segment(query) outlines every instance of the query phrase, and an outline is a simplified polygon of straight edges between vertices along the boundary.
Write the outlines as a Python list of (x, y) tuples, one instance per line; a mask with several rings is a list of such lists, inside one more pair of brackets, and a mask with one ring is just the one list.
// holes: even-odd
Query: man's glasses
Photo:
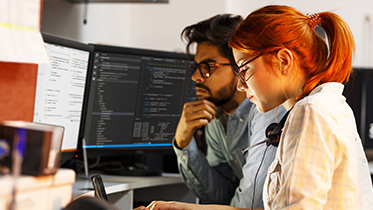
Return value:
[(248, 61), (245, 62), (241, 65), (236, 68), (232, 68), (233, 70), (233, 71), (238, 78), (240, 78), (241, 82), (246, 83), (253, 75), (254, 74), (248, 75), (247, 72), (249, 68), (245, 69), (244, 69), (240, 71), (240, 69), (244, 67), (248, 64), (256, 59), (262, 55), (263, 55), (262, 53), (258, 55)]
[(193, 73), (198, 69), (203, 78), (209, 78), (214, 70), (218, 67), (221, 66), (231, 66), (235, 67), (236, 65), (237, 64), (228, 63), (224, 63), (206, 62), (203, 62), (199, 63), (195, 63), (189, 64), (189, 66), (192, 70), (192, 74)]

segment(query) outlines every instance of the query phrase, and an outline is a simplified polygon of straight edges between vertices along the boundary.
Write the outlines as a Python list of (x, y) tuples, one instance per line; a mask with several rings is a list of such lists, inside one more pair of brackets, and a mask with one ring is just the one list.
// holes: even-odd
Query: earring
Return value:
[(288, 71), (284, 70), (285, 64), (283, 63), (281, 63), (281, 66), (282, 74), (285, 75), (288, 73), (286, 72)]
[(284, 63), (281, 63), (281, 66), (282, 74), (285, 75), (287, 74), (287, 72), (285, 69), (284, 71), (285, 65)]

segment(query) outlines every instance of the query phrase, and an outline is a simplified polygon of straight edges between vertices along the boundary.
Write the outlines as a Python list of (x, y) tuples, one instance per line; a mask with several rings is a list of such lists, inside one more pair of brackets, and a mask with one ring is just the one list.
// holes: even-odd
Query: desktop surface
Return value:
[[(109, 202), (121, 209), (127, 210), (131, 210), (139, 205), (143, 204), (145, 205), (154, 200), (176, 200), (184, 202), (194, 203), (196, 202), (196, 198), (192, 192), (187, 188), (179, 174), (169, 173), (163, 173), (162, 176), (134, 177), (106, 175), (101, 175), (103, 180), (104, 186), (109, 199)], [(73, 199), (83, 196), (94, 196), (94, 190), (90, 179), (85, 177), (85, 175), (78, 175), (76, 181), (73, 186)]]

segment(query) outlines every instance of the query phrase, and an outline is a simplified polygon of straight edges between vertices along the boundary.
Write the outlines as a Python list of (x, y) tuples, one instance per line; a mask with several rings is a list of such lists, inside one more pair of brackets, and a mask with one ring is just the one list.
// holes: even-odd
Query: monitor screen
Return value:
[(373, 69), (367, 68), (353, 68), (354, 71), (349, 81), (346, 85), (344, 90), (344, 94), (346, 97), (347, 102), (353, 110), (355, 116), (357, 127), (365, 149), (372, 150), (373, 148)]
[(87, 80), (89, 73), (89, 61), (92, 54), (93, 47), (89, 45), (65, 39), (60, 38), (45, 34), (43, 34), (45, 47), (50, 60), (50, 64), (39, 64), (38, 69), (33, 121), (35, 122), (63, 126), (65, 129), (62, 145), (62, 159), (69, 159), (73, 158), (74, 154), (77, 149), (78, 141), (82, 135), (81, 130), (82, 126), (83, 102), (87, 84)]
[(88, 154), (101, 155), (115, 154), (115, 151), (142, 149), (171, 149), (171, 143), (185, 102), (196, 100), (194, 83), (190, 78), (190, 74), (187, 67), (193, 61), (184, 54), (160, 51), (119, 47), (99, 45), (94, 45), (94, 53), (89, 101), (87, 109), (85, 135), (86, 145), (82, 147), (87, 148)]

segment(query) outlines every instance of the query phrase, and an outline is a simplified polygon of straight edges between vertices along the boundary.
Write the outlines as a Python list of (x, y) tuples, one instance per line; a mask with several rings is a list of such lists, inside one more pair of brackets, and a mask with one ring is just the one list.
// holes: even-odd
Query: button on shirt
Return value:
[(295, 104), (286, 121), (275, 160), (268, 170), (268, 175), (265, 183), (263, 196), (265, 208), (278, 210), (285, 209), (337, 209), (369, 210), (373, 208), (373, 189), (367, 161), (357, 130), (353, 113), (342, 95), (343, 85), (339, 83), (325, 83), (317, 87), (306, 97)]
[[(265, 135), (265, 129), (270, 123), (275, 122), (276, 109), (264, 114), (258, 112), (254, 104), (252, 104), (247, 98), (233, 113), (226, 118), (226, 130), (221, 121), (215, 119), (205, 126), (205, 137), (207, 145), (207, 156), (198, 150), (194, 137), (188, 146), (181, 150), (174, 145), (174, 149), (177, 156), (178, 162), (179, 170), (186, 184), (196, 195), (200, 199), (201, 203), (228, 204), (244, 208), (250, 208), (253, 189), (252, 185), (252, 181), (257, 170), (264, 150), (265, 144), (254, 148), (250, 150), (247, 156), (243, 155), (241, 150), (264, 139)], [(256, 185), (255, 208), (263, 208), (262, 194), (264, 179), (257, 181)], [(268, 159), (263, 165), (260, 176), (265, 177), (266, 170), (274, 158), (276, 149), (272, 147), (271, 151), (267, 151)], [(285, 112), (285, 109), (281, 108), (278, 114), (280, 118)], [(220, 117), (216, 118), (225, 119)]]

